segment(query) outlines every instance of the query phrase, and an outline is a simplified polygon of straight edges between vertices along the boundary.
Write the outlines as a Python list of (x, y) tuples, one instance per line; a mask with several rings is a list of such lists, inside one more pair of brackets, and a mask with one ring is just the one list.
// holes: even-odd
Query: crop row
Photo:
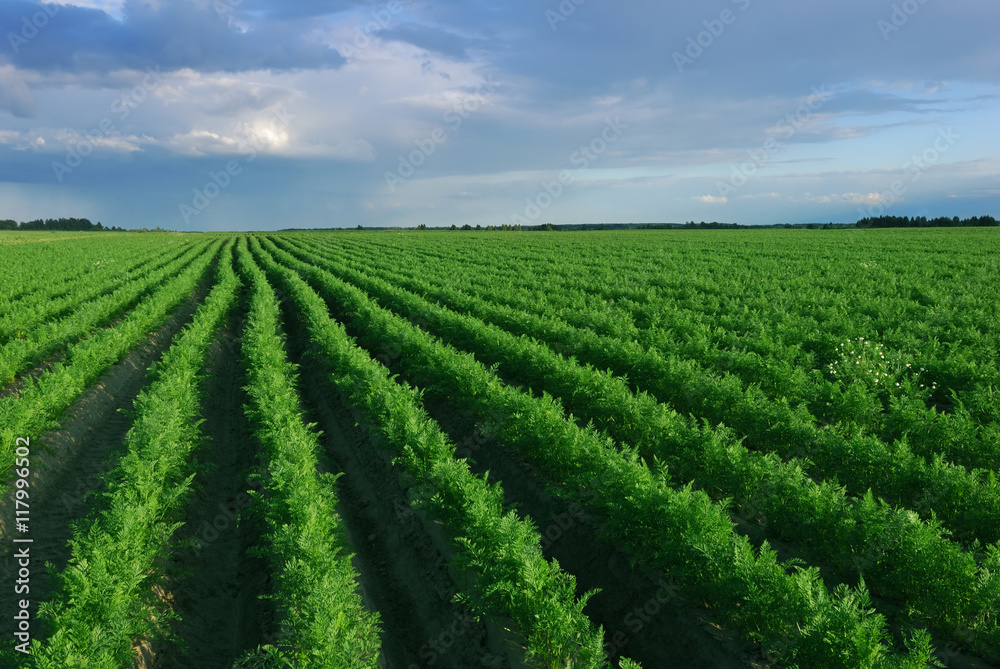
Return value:
[[(469, 290), (490, 298), (498, 287), (517, 286), (517, 292), (499, 290), (498, 299), (522, 301), (568, 319), (585, 317), (589, 327), (606, 328), (617, 336), (669, 335), (668, 344), (707, 345), (722, 352), (754, 353), (768, 363), (779, 361), (792, 366), (811, 357), (826, 358), (836, 344), (863, 333), (880, 332), (885, 346), (916, 362), (911, 372), (923, 367), (940, 384), (935, 396), (947, 400), (946, 387), (963, 389), (987, 378), (996, 384), (998, 371), (989, 354), (998, 347), (993, 324), (998, 314), (989, 290), (979, 294), (948, 294), (958, 277), (950, 274), (946, 285), (919, 268), (927, 264), (917, 250), (907, 253), (898, 273), (879, 271), (878, 291), (866, 290), (869, 263), (849, 263), (824, 249), (800, 261), (768, 257), (755, 247), (752, 255), (729, 252), (724, 243), (712, 247), (713, 256), (687, 255), (672, 248), (655, 262), (618, 257), (599, 265), (583, 264), (572, 254), (555, 258), (542, 249), (525, 258), (497, 256), (487, 265), (474, 262), (475, 253), (458, 254), (447, 249), (423, 250), (406, 248), (407, 267), (424, 267), (421, 271), (450, 265), (463, 270), (446, 276), (460, 275)], [(965, 253), (955, 273), (974, 284), (989, 280), (989, 260)], [(404, 253), (385, 244), (374, 247), (345, 239), (337, 243), (356, 251), (364, 249), (398, 257)], [(760, 377), (761, 384), (788, 385), (779, 372)], [(963, 340), (961, 350), (940, 345), (939, 341)], [(646, 246), (632, 245), (630, 255), (640, 253)], [(582, 247), (583, 252), (607, 247)], [(810, 277), (822, 276), (821, 284)]]
[(26, 434), (38, 434), (55, 426), (57, 417), (111, 366), (169, 318), (174, 309), (187, 299), (201, 282), (218, 251), (221, 242), (214, 242), (209, 253), (203, 255), (178, 276), (172, 279), (144, 300), (119, 322), (69, 346), (64, 360), (54, 363), (50, 369), (37, 378), (28, 379), (17, 393), (0, 398), (0, 493), (4, 493), (14, 458), (13, 446), (15, 437)]
[(0, 344), (12, 338), (22, 338), (38, 324), (62, 315), (80, 304), (109, 292), (124, 279), (128, 280), (137, 272), (143, 273), (156, 270), (181, 253), (181, 248), (166, 253), (161, 249), (134, 247), (129, 256), (116, 258), (114, 262), (103, 263), (84, 278), (54, 281), (52, 293), (58, 288), (60, 292), (58, 297), (44, 293), (31, 295), (7, 305), (0, 319)]
[(972, 634), (980, 651), (1000, 641), (996, 617), (1000, 607), (1000, 546), (994, 546), (978, 560), (944, 537), (939, 527), (919, 520), (915, 514), (876, 503), (869, 494), (862, 500), (848, 498), (841, 486), (813, 483), (798, 465), (745, 449), (730, 431), (693, 426), (646, 394), (634, 394), (621, 379), (563, 358), (540, 342), (512, 335), (499, 328), (430, 303), (409, 292), (366, 274), (300, 251), (300, 258), (334, 273), (368, 293), (382, 305), (402, 315), (456, 347), (471, 352), (485, 365), (498, 365), (503, 376), (557, 396), (579, 419), (593, 423), (619, 442), (635, 446), (648, 464), (656, 460), (666, 462), (674, 476), (708, 491), (716, 499), (731, 499), (742, 516), (768, 525), (778, 536), (804, 548), (805, 555), (835, 564), (841, 578), (863, 579), (875, 594), (902, 603), (909, 625), (931, 624), (944, 635), (963, 642)]
[(277, 645), (261, 646), (240, 661), (247, 666), (287, 666), (338, 669), (379, 667), (379, 616), (366, 610), (357, 591), (357, 573), (353, 567), (343, 523), (336, 511), (335, 475), (317, 473), (318, 436), (302, 422), (294, 368), (287, 360), (279, 326), (279, 305), (268, 280), (247, 253), (242, 238), (237, 252), (241, 271), (250, 287), (249, 312), (241, 346), (250, 402), (245, 409), (262, 449), (262, 493), (254, 493), (254, 502), (267, 527), (263, 544), (258, 550), (269, 558), (277, 577), (277, 601), (284, 621)]
[(563, 667), (581, 669), (603, 666), (602, 631), (594, 629), (581, 611), (592, 592), (576, 598), (574, 578), (543, 557), (538, 530), (512, 512), (504, 512), (502, 488), (472, 474), (465, 462), (455, 459), (455, 447), (421, 408), (419, 394), (408, 386), (397, 384), (385, 368), (353, 344), (342, 326), (330, 319), (326, 303), (297, 275), (277, 264), (256, 245), (255, 250), (268, 272), (278, 280), (289, 295), (312, 340), (322, 354), (335, 386), (358, 408), (366, 414), (372, 426), (400, 456), (400, 460), (421, 489), (420, 503), (451, 531), (460, 571), (471, 570), (476, 575), (468, 601), (480, 612), (502, 623), (507, 619), (527, 639), (527, 657), (546, 668)]
[[(976, 389), (985, 381), (995, 386), (1000, 378), (991, 354), (999, 344), (994, 326), (998, 313), (993, 284), (998, 261), (988, 253), (989, 238), (978, 238), (985, 248), (977, 254), (967, 249), (950, 257), (947, 268), (925, 248), (894, 249), (873, 262), (870, 249), (847, 249), (832, 240), (801, 257), (789, 258), (799, 247), (785, 243), (770, 249), (758, 243), (743, 251), (722, 240), (699, 253), (660, 249), (657, 245), (631, 244), (629, 256), (658, 251), (659, 256), (631, 263), (628, 256), (582, 266), (575, 254), (556, 258), (540, 250), (541, 260), (498, 269), (500, 258), (486, 266), (471, 263), (469, 255), (450, 262), (438, 257), (436, 265), (462, 265), (464, 279), (490, 289), (482, 280), (488, 271), (490, 284), (516, 283), (518, 290), (514, 295), (571, 318), (580, 307), (598, 319), (593, 326), (636, 331), (639, 335), (664, 334), (690, 345), (707, 343), (717, 350), (755, 353), (767, 363), (779, 361), (791, 365), (819, 357), (825, 366), (834, 346), (862, 333), (879, 337), (887, 350), (914, 361), (910, 373), (924, 367), (928, 378), (937, 381), (936, 401), (950, 401), (949, 390), (959, 391), (968, 405), (976, 403)], [(779, 371), (759, 378), (762, 384), (786, 385)], [(957, 291), (960, 285), (983, 285), (983, 291)], [(580, 253), (614, 250), (593, 244)], [(408, 249), (411, 264), (416, 262), (417, 249)], [(941, 345), (961, 339), (962, 347)], [(825, 403), (815, 403), (813, 410), (824, 411)], [(610, 319), (601, 321), (600, 313), (609, 311)], [(944, 247), (962, 242), (945, 239)], [(991, 404), (993, 421), (999, 417)], [(628, 292), (615, 289), (625, 283)]]
[(185, 245), (189, 243), (173, 239), (165, 243), (161, 240), (140, 241), (133, 237), (82, 236), (56, 239), (47, 235), (43, 237), (36, 236), (34, 241), (42, 243), (28, 243), (5, 245), (0, 258), (0, 315), (6, 313), (6, 308), (22, 299), (49, 298), (56, 297), (66, 292), (75, 281), (84, 280), (92, 273), (101, 271), (138, 250), (162, 252), (164, 246)]
[[(714, 324), (724, 318), (727, 333), (746, 332), (739, 320), (763, 312), (775, 326), (801, 321), (806, 324), (789, 343), (804, 343), (833, 334), (832, 341), (851, 336), (857, 327), (876, 320), (901, 334), (915, 328), (923, 340), (936, 336), (947, 341), (960, 330), (975, 340), (973, 329), (995, 341), (996, 303), (990, 280), (998, 268), (995, 235), (978, 233), (938, 236), (933, 246), (900, 245), (895, 235), (864, 235), (865, 245), (857, 245), (857, 235), (795, 241), (760, 235), (736, 239), (723, 233), (710, 238), (650, 233), (637, 244), (634, 234), (617, 246), (605, 238), (596, 243), (573, 240), (571, 253), (554, 255), (554, 243), (526, 243), (497, 251), (495, 240), (466, 241), (460, 250), (439, 244), (431, 250), (419, 239), (408, 239), (405, 253), (413, 264), (424, 254), (436, 266), (462, 264), (472, 279), (484, 266), (474, 262), (479, 252), (492, 251), (489, 271), (502, 282), (515, 279), (525, 293), (554, 307), (571, 295), (593, 294), (602, 304), (633, 305), (637, 325), (644, 327), (658, 321), (658, 311), (668, 303), (686, 304)], [(959, 285), (982, 285), (983, 291), (962, 291)], [(772, 339), (746, 341), (748, 345), (770, 346)], [(356, 248), (358, 241), (348, 238), (337, 242)], [(385, 253), (400, 253), (387, 244), (378, 244)], [(841, 322), (852, 325), (843, 331), (831, 326)]]
[(207, 252), (207, 247), (200, 247), (170, 261), (158, 269), (147, 272), (140, 277), (113, 277), (111, 285), (122, 282), (106, 294), (87, 298), (81, 295), (76, 310), (59, 319), (38, 325), (17, 338), (6, 342), (0, 350), (0, 385), (5, 385), (13, 381), (18, 374), (70, 342), (77, 340), (121, 313), (135, 306), (151, 291), (176, 274), (200, 255)]
[(126, 437), (124, 454), (114, 471), (105, 478), (107, 492), (103, 493), (102, 510), (74, 528), (70, 564), (59, 576), (53, 596), (39, 608), (50, 631), (44, 643), (34, 639), (32, 653), (39, 669), (64, 669), (69, 666), (114, 669), (133, 665), (135, 640), (156, 637), (171, 614), (154, 596), (150, 586), (158, 581), (157, 561), (169, 555), (171, 536), (179, 526), (194, 474), (190, 454), (200, 442), (200, 383), (206, 356), (217, 330), (235, 303), (238, 281), (233, 271), (230, 244), (225, 247), (217, 272), (217, 284), (152, 372), (153, 380), (137, 397), (134, 422)]
[(400, 280), (396, 283), (517, 335), (525, 335), (547, 343), (563, 354), (627, 378), (634, 390), (643, 390), (670, 406), (691, 407), (695, 414), (716, 423), (723, 422), (746, 437), (750, 448), (775, 452), (785, 459), (796, 456), (807, 460), (807, 472), (819, 481), (836, 477), (858, 496), (869, 490), (888, 502), (916, 510), (929, 519), (933, 511), (963, 543), (993, 543), (1000, 540), (1000, 485), (990, 471), (968, 472), (962, 467), (949, 464), (940, 455), (929, 462), (911, 451), (904, 439), (889, 445), (870, 435), (845, 435), (815, 425), (808, 413), (783, 401), (770, 402), (757, 387), (744, 388), (736, 377), (713, 377), (688, 360), (663, 355), (634, 342), (601, 335), (554, 318), (524, 312), (446, 289), (430, 288), (413, 280)]
[[(811, 337), (829, 331), (829, 324), (778, 317), (749, 302), (744, 293), (734, 291), (727, 307), (708, 314), (695, 314), (687, 303), (661, 294), (651, 306), (620, 299), (610, 305), (603, 297), (586, 292), (601, 285), (594, 277), (569, 274), (551, 282), (534, 279), (532, 266), (521, 267), (516, 278), (460, 260), (446, 261), (446, 266), (462, 267), (462, 272), (433, 273), (421, 268), (412, 255), (405, 264), (396, 263), (393, 271), (408, 278), (434, 282), (519, 311), (557, 318), (571, 325), (619, 339), (634, 341), (663, 355), (688, 359), (707, 372), (737, 374), (745, 386), (756, 385), (769, 402), (783, 397), (789, 404), (804, 404), (815, 423), (830, 424), (847, 433), (870, 432), (885, 442), (905, 437), (913, 451), (928, 459), (939, 453), (951, 462), (972, 468), (996, 468), (1000, 457), (1000, 416), (995, 399), (997, 372), (983, 352), (993, 350), (987, 340), (977, 347), (974, 335), (984, 336), (977, 329), (957, 326), (953, 338), (963, 340), (962, 350), (918, 341), (915, 334), (906, 335), (903, 350), (920, 351), (915, 356), (851, 335), (839, 340), (824, 334), (822, 342), (807, 343), (787, 330), (809, 331)], [(383, 261), (392, 250), (354, 247), (351, 254), (356, 263), (362, 256)], [(839, 313), (851, 313), (845, 300), (837, 303)], [(949, 383), (963, 390), (952, 398)], [(955, 404), (946, 411), (937, 410), (939, 403)], [(558, 269), (567, 273), (566, 261)], [(545, 291), (531, 287), (545, 284)], [(958, 370), (968, 370), (960, 379)]]
[(445, 389), (459, 408), (484, 418), (492, 415), (491, 426), (500, 440), (530, 462), (558, 495), (573, 502), (578, 500), (603, 523), (602, 535), (645, 566), (673, 574), (692, 597), (710, 604), (719, 617), (786, 663), (806, 667), (924, 667), (931, 655), (929, 635), (915, 631), (907, 640), (908, 651), (903, 655), (893, 652), (883, 616), (872, 613), (866, 589), (840, 585), (831, 594), (814, 568), (803, 569), (779, 563), (767, 543), (756, 552), (745, 537), (736, 534), (724, 508), (691, 487), (672, 488), (664, 471), (648, 469), (633, 449), (618, 450), (615, 443), (592, 428), (576, 426), (551, 396), (534, 397), (508, 386), (472, 357), (445, 346), (402, 318), (378, 307), (367, 295), (325, 271), (277, 251), (282, 263), (302, 273), (338, 311), (356, 337), (369, 349), (391, 342), (400, 348), (400, 362), (408, 379), (426, 386)]

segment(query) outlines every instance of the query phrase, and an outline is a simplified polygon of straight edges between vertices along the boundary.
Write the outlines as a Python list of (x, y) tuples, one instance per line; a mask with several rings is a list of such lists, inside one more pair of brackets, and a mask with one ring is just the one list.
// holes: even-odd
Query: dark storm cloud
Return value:
[[(917, 9), (910, 15), (893, 13), (903, 2), (852, 0), (837, 3), (767, 2), (760, 0), (718, 0), (708, 3), (646, 1), (623, 3), (589, 0), (581, 4), (550, 2), (513, 2), (497, 7), (481, 3), (443, 2), (427, 7), (423, 18), (473, 30), (478, 26), (490, 26), (492, 63), (506, 71), (521, 72), (547, 84), (555, 97), (571, 91), (587, 94), (620, 86), (623, 81), (644, 79), (650, 88), (660, 84), (685, 94), (792, 95), (819, 83), (911, 80), (917, 82), (965, 80), (979, 82), (995, 81), (1000, 68), (1000, 45), (993, 36), (1000, 21), (1000, 4), (987, 1), (948, 3), (938, 0), (910, 0)], [(677, 54), (692, 61), (678, 66)], [(700, 39), (701, 45), (687, 49)]]
[(470, 48), (490, 49), (489, 43), (483, 40), (473, 39), (444, 30), (421, 26), (407, 25), (383, 31), (379, 36), (383, 39), (399, 41), (411, 44), (419, 48), (462, 61), (467, 61), (471, 59), (469, 52)]
[[(134, 0), (71, 0), (97, 9), (65, 5), (25, 44), (0, 43), (0, 183), (26, 218), (48, 216), (46, 194), (71, 193), (82, 202), (100, 202), (120, 226), (138, 217), (176, 228), (176, 206), (220, 168), (247, 136), (267, 136), (270, 148), (197, 219), (198, 226), (281, 227), (284, 207), (302, 224), (328, 224), (327, 217), (367, 224), (503, 222), (571, 162), (581, 147), (592, 146), (608, 117), (629, 126), (539, 222), (617, 220), (851, 220), (858, 206), (891, 185), (891, 171), (931, 145), (942, 128), (961, 137), (896, 206), (900, 214), (914, 202), (943, 215), (995, 213), (997, 163), (975, 162), (998, 153), (1000, 138), (994, 123), (1000, 84), (1000, 4), (993, 0), (844, 0), (835, 4), (784, 0), (631, 1), (591, 0)], [(164, 80), (57, 190), (51, 166), (101, 120), (118, 100), (144, 81), (146, 67), (159, 68)], [(744, 187), (724, 198), (716, 186), (770, 140), (779, 144)], [(446, 133), (403, 185), (389, 191), (384, 175), (426, 145), (435, 130)], [(1, 38), (44, 7), (24, 0), (0, 1)], [(278, 107), (295, 116), (281, 132), (266, 134), (267, 118)], [(495, 92), (478, 94), (478, 82), (490, 78), (500, 83)], [(809, 105), (816, 89), (830, 93), (821, 104)]]
[[(199, 6), (188, 0), (172, 0), (155, 7), (135, 1), (126, 4), (122, 22), (100, 10), (69, 5), (58, 8), (44, 26), (26, 42), (14, 41), (0, 56), (18, 68), (45, 73), (59, 71), (79, 74), (102, 73), (123, 69), (141, 70), (151, 67), (169, 71), (185, 68), (206, 72), (225, 71), (316, 69), (340, 66), (344, 61), (335, 50), (308, 38), (309, 24), (291, 21), (265, 21), (253, 23), (250, 30), (242, 32), (229, 18), (235, 10), (224, 4)], [(0, 24), (19, 35), (24, 19), (46, 9), (41, 4), (17, 0), (0, 4)]]

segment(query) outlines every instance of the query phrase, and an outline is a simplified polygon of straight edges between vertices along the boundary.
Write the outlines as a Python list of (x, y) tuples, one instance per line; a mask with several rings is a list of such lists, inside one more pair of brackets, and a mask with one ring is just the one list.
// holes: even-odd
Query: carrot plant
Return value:
[[(784, 458), (799, 457), (808, 463), (807, 473), (819, 480), (837, 477), (852, 493), (861, 494), (868, 490), (890, 503), (913, 509), (926, 518), (938, 517), (963, 545), (1000, 542), (1000, 483), (985, 470), (973, 471), (951, 463), (939, 454), (927, 459), (914, 453), (905, 437), (890, 444), (871, 434), (846, 434), (817, 425), (803, 406), (793, 406), (787, 401), (770, 401), (758, 387), (745, 385), (734, 375), (719, 377), (707, 373), (690, 359), (664, 355), (638, 343), (597, 334), (587, 329), (574, 327), (556, 318), (523, 312), (453, 291), (425, 288), (424, 295), (460, 312), (466, 312), (516, 335), (533, 337), (583, 362), (627, 378), (634, 390), (643, 390), (669, 406), (696, 409), (695, 414), (715, 424), (722, 422), (738, 432), (752, 449), (773, 452)], [(398, 282), (421, 293), (423, 284), (411, 280)], [(859, 401), (870, 405), (869, 396), (858, 390)]]
[(161, 326), (181, 303), (187, 300), (204, 278), (221, 245), (221, 241), (206, 243), (207, 252), (185, 270), (162, 286), (117, 323), (69, 346), (64, 360), (57, 362), (39, 377), (27, 379), (18, 393), (0, 398), (0, 482), (0, 494), (6, 491), (8, 478), (14, 461), (14, 438), (20, 435), (41, 433), (55, 426), (58, 416), (105, 372), (153, 330)]
[[(903, 615), (894, 616), (912, 626), (932, 625), (940, 635), (959, 643), (969, 642), (983, 652), (998, 629), (997, 613), (1000, 609), (1000, 575), (988, 551), (964, 552), (960, 546), (948, 540), (938, 524), (925, 522), (912, 512), (876, 502), (870, 494), (859, 499), (848, 496), (842, 486), (812, 481), (797, 461), (786, 463), (771, 455), (748, 450), (730, 429), (693, 424), (645, 393), (634, 394), (622, 378), (578, 365), (534, 340), (513, 335), (497, 327), (428, 302), (412, 293), (364, 273), (340, 265), (329, 269), (373, 296), (380, 304), (410, 319), (454, 346), (470, 352), (486, 365), (497, 365), (504, 377), (557, 396), (580, 420), (591, 421), (618, 442), (635, 446), (647, 463), (665, 462), (679, 481), (691, 481), (717, 499), (731, 499), (735, 510), (753, 521), (767, 524), (775, 537), (795, 542), (794, 552), (832, 564), (840, 576), (858, 582), (862, 577), (873, 593), (903, 605)], [(867, 358), (866, 366), (893, 370), (893, 379), (907, 372), (905, 362), (894, 367)], [(871, 344), (871, 357), (883, 358), (879, 346)], [(300, 252), (304, 260), (319, 263), (321, 259)], [(856, 357), (849, 347), (848, 370)]]
[(254, 493), (255, 504), (267, 525), (266, 541), (257, 551), (269, 557), (277, 575), (278, 593), (275, 598), (285, 619), (278, 643), (260, 647), (241, 660), (241, 665), (287, 666), (322, 669), (359, 669), (380, 667), (379, 615), (365, 609), (358, 591), (358, 575), (353, 566), (343, 523), (336, 511), (335, 476), (317, 473), (317, 433), (303, 423), (297, 390), (295, 367), (287, 361), (283, 341), (279, 331), (279, 305), (267, 279), (246, 252), (242, 238), (238, 254), (241, 271), (251, 289), (248, 318), (242, 346), (250, 402), (246, 411), (263, 450), (263, 494)]
[(400, 461), (421, 487), (420, 502), (452, 531), (460, 568), (471, 569), (476, 575), (472, 590), (465, 592), (465, 599), (478, 611), (500, 622), (508, 618), (527, 640), (527, 658), (543, 669), (596, 669), (604, 664), (602, 630), (595, 630), (582, 611), (592, 592), (576, 597), (575, 578), (561, 570), (557, 562), (545, 560), (536, 527), (504, 508), (502, 488), (473, 474), (466, 463), (455, 459), (455, 447), (420, 407), (419, 393), (394, 381), (386, 368), (351, 343), (343, 328), (330, 319), (323, 300), (297, 275), (277, 265), (256, 247), (267, 269), (280, 279), (302, 317), (313, 342), (321, 349), (335, 384), (365, 414), (389, 444), (400, 452)]
[(180, 273), (184, 267), (204, 252), (203, 247), (173, 259), (159, 268), (144, 272), (141, 276), (117, 275), (110, 284), (115, 287), (106, 294), (81, 295), (74, 311), (61, 318), (37, 325), (22, 332), (20, 337), (7, 341), (0, 350), (0, 384), (5, 385), (15, 379), (18, 374), (47, 355), (55, 352), (136, 305), (165, 281)]
[(201, 441), (200, 426), (201, 379), (208, 350), (219, 327), (235, 303), (238, 281), (232, 267), (231, 243), (226, 246), (217, 269), (217, 283), (190, 323), (179, 335), (152, 372), (152, 381), (136, 400), (135, 420), (126, 437), (124, 454), (116, 468), (106, 478), (103, 509), (74, 528), (69, 566), (57, 576), (53, 595), (39, 607), (39, 615), (48, 629), (47, 639), (32, 641), (32, 654), (39, 669), (63, 669), (67, 667), (120, 668), (134, 665), (134, 644), (137, 639), (158, 638), (173, 615), (150, 591), (160, 576), (157, 561), (170, 555), (170, 539), (181, 522), (194, 475), (190, 455)]
[[(909, 288), (893, 298), (855, 290), (852, 284), (836, 286), (839, 292), (820, 298), (804, 273), (782, 278), (782, 283), (763, 291), (779, 269), (761, 258), (761, 249), (752, 247), (742, 263), (712, 264), (713, 255), (678, 264), (675, 250), (651, 264), (625, 257), (608, 258), (608, 262), (577, 267), (574, 254), (555, 257), (539, 250), (512, 266), (504, 255), (489, 251), (490, 263), (478, 261), (485, 249), (449, 248), (422, 249), (412, 242), (403, 248), (344, 240), (333, 245), (317, 236), (293, 236), (290, 240), (326, 251), (340, 251), (338, 260), (397, 281), (401, 275), (517, 310), (558, 319), (570, 325), (621, 340), (633, 341), (666, 357), (679, 357), (708, 373), (735, 375), (767, 401), (801, 405), (808, 420), (853, 434), (868, 433), (889, 444), (906, 436), (915, 453), (930, 460), (937, 453), (954, 463), (972, 468), (995, 468), (1000, 459), (1000, 405), (994, 398), (1000, 375), (992, 354), (1000, 344), (990, 320), (990, 290), (971, 299), (967, 293), (942, 299), (950, 305), (957, 301), (973, 303), (941, 313), (941, 304), (932, 305), (933, 324), (920, 320)], [(865, 332), (881, 332), (885, 354), (897, 363), (913, 363), (906, 373), (887, 384), (855, 384), (829, 373), (827, 364), (837, 362), (844, 342)], [(857, 278), (842, 266), (807, 259), (804, 271), (815, 265), (844, 282)], [(944, 324), (949, 338), (961, 341), (962, 346), (949, 346), (930, 336)], [(794, 284), (796, 300), (774, 299), (774, 289)], [(887, 323), (854, 317), (859, 309), (867, 313), (892, 314)], [(689, 392), (676, 406), (701, 412)], [(627, 245), (631, 255), (647, 248), (641, 242)], [(846, 291), (862, 303), (853, 308), (842, 294)], [(599, 243), (584, 250), (600, 253), (605, 248)], [(918, 334), (930, 338), (930, 347), (917, 341)], [(714, 246), (713, 253), (723, 254), (726, 243)], [(708, 280), (695, 268), (707, 265)], [(922, 380), (914, 377), (919, 367), (927, 374)], [(437, 272), (434, 264), (450, 267), (448, 272)]]
[[(12, 338), (23, 337), (38, 324), (62, 315), (83, 302), (111, 291), (122, 275), (129, 276), (136, 271), (143, 272), (155, 270), (181, 254), (184, 249), (178, 246), (171, 246), (166, 249), (138, 246), (129, 249), (129, 254), (123, 253), (91, 263), (82, 263), (83, 270), (71, 280), (53, 280), (47, 290), (37, 291), (11, 303), (4, 304), (0, 314), (0, 343)], [(67, 256), (75, 259), (75, 255)]]
[(689, 486), (673, 489), (663, 472), (646, 467), (635, 452), (619, 453), (605, 436), (569, 421), (559, 403), (546, 393), (541, 399), (507, 386), (472, 357), (443, 346), (426, 333), (375, 304), (366, 294), (316, 267), (269, 246), (282, 263), (303, 273), (331, 304), (336, 304), (361, 342), (373, 346), (389, 341), (396, 343), (407, 377), (446, 391), (457, 405), (482, 417), (495, 415), (492, 425), (499, 439), (531, 462), (562, 497), (581, 502), (604, 522), (604, 535), (612, 544), (626, 547), (635, 560), (675, 576), (692, 595), (711, 604), (723, 619), (788, 663), (803, 667), (924, 667), (932, 655), (929, 634), (918, 630), (907, 638), (907, 653), (895, 653), (883, 616), (873, 613), (864, 583), (854, 589), (842, 584), (830, 592), (819, 577), (818, 569), (779, 563), (767, 543), (756, 552), (745, 538), (735, 533), (724, 508)]

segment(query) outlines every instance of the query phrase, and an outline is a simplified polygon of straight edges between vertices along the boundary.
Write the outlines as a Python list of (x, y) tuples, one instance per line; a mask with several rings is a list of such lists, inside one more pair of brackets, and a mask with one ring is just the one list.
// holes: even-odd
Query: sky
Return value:
[(171, 230), (264, 230), (290, 228), (719, 221), (746, 225), (854, 221), (865, 216), (1000, 216), (1000, 4), (993, 0), (850, 0), (823, 3), (786, 0), (712, 0), (708, 2), (563, 0), (349, 2), (340, 0), (0, 0), (0, 219), (82, 217), (125, 228), (160, 226)]

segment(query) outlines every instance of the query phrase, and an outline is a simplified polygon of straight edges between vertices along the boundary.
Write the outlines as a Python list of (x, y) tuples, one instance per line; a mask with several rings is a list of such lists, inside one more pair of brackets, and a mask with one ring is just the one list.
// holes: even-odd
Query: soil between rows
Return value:
[(307, 421), (317, 423), (325, 462), (331, 472), (344, 472), (337, 482), (338, 511), (344, 519), (366, 605), (380, 614), (382, 630), (382, 664), (389, 669), (422, 669), (426, 667), (453, 669), (528, 669), (523, 663), (523, 651), (513, 636), (485, 620), (479, 622), (464, 605), (453, 601), (458, 588), (451, 566), (452, 554), (446, 532), (411, 505), (406, 474), (392, 462), (395, 454), (375, 432), (369, 430), (364, 416), (346, 400), (330, 381), (326, 364), (308, 342), (285, 304), (290, 360), (300, 364), (300, 389)]
[[(543, 541), (546, 557), (557, 559), (567, 572), (576, 576), (578, 595), (597, 587), (603, 591), (590, 600), (585, 611), (592, 622), (604, 627), (606, 647), (612, 658), (622, 655), (643, 663), (647, 667), (749, 667), (766, 665), (754, 660), (754, 647), (744, 647), (732, 633), (721, 630), (702, 612), (688, 604), (681, 604), (669, 582), (660, 575), (648, 574), (630, 566), (628, 556), (600, 541), (595, 530), (579, 510), (574, 511), (545, 493), (543, 487), (523, 462), (518, 466), (510, 454), (499, 455), (496, 444), (476, 451), (479, 462), (469, 461), (477, 475), (490, 469), (490, 481), (501, 481), (507, 500), (516, 504), (523, 515), (529, 516), (544, 535), (550, 530), (559, 535), (557, 541)], [(428, 388), (424, 397), (424, 406), (455, 444), (481, 443), (474, 417), (455, 412), (447, 397)], [(369, 335), (348, 324), (347, 331), (371, 352), (383, 342), (372, 342)], [(406, 371), (396, 358), (391, 371), (406, 380)], [(335, 319), (340, 315), (337, 305), (326, 301)]]
[[(147, 370), (159, 359), (183, 326), (190, 322), (196, 309), (210, 290), (211, 279), (207, 278), (189, 300), (182, 304), (154, 334), (130, 351), (67, 409), (57, 429), (38, 436), (27, 435), (31, 440), (29, 491), (29, 535), (19, 535), (34, 539), (30, 546), (30, 591), (31, 637), (37, 639), (41, 630), (37, 620), (38, 603), (49, 598), (52, 578), (44, 565), (51, 562), (56, 570), (63, 571), (71, 554), (67, 542), (72, 536), (72, 525), (100, 508), (101, 500), (94, 494), (103, 490), (103, 475), (114, 469), (132, 421), (128, 415), (138, 394), (147, 384)], [(13, 586), (17, 572), (13, 527), (14, 511), (13, 495), (8, 493), (0, 503), (0, 598), (0, 619), (12, 621), (19, 597)]]
[(174, 552), (155, 591), (181, 619), (170, 622), (168, 637), (155, 645), (142, 644), (136, 667), (162, 669), (227, 669), (247, 651), (274, 641), (274, 603), (258, 596), (272, 592), (266, 560), (246, 554), (248, 549), (260, 543), (261, 527), (247, 510), (250, 503), (248, 473), (254, 463), (255, 449), (248, 447), (253, 443), (242, 406), (249, 401), (243, 390), (244, 376), (239, 363), (240, 334), (245, 324), (236, 308), (210, 349), (203, 386), (203, 444), (194, 455), (198, 462), (193, 494), (187, 505), (184, 524), (173, 537)]
[(424, 395), (425, 408), (455, 444), (461, 447), (460, 455), (466, 455), (473, 471), (501, 484), (507, 501), (522, 515), (531, 519), (539, 530), (546, 558), (557, 560), (566, 572), (576, 577), (578, 595), (596, 588), (601, 590), (589, 600), (584, 612), (593, 623), (604, 627), (606, 652), (613, 661), (626, 656), (648, 667), (721, 668), (730, 669), (766, 666), (753, 646), (741, 643), (734, 633), (718, 628), (707, 610), (683, 599), (683, 591), (665, 574), (652, 573), (631, 564), (629, 556), (599, 538), (596, 521), (578, 504), (565, 502), (547, 492), (533, 468), (519, 456), (508, 451), (485, 432), (474, 416), (456, 411), (450, 398), (441, 392), (427, 389)]

